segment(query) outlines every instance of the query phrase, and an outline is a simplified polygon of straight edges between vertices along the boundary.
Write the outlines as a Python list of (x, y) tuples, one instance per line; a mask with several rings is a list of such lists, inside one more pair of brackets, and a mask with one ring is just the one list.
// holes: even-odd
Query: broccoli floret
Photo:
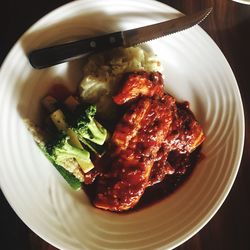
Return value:
[(92, 169), (94, 167), (91, 161), (90, 157), (90, 153), (84, 149), (82, 149), (75, 147), (70, 144), (70, 137), (66, 134), (62, 134), (60, 137), (51, 144), (47, 144), (46, 147), (47, 151), (50, 156), (50, 157), (55, 163), (56, 164), (61, 166), (68, 170), (69, 172), (73, 172), (74, 170), (74, 166), (78, 167), (78, 163), (79, 165), (85, 173)]
[[(79, 165), (76, 166), (72, 164), (70, 168), (71, 169), (66, 169), (62, 166), (56, 164), (54, 157), (52, 154), (54, 145), (56, 144), (56, 140), (54, 143), (49, 143), (47, 142), (52, 140), (50, 140), (50, 136), (29, 120), (25, 120), (25, 122), (29, 130), (32, 134), (35, 141), (44, 154), (68, 183), (72, 188), (76, 190), (80, 188), (84, 180), (84, 176), (80, 169), (79, 170)], [(75, 167), (73, 170), (73, 166), (75, 166)]]
[(100, 124), (96, 121), (94, 117), (96, 113), (96, 106), (94, 105), (90, 105), (87, 107), (80, 107), (78, 110), (77, 118), (72, 127), (72, 129), (78, 136), (79, 140), (85, 143), (86, 139), (90, 141), (99, 145), (103, 145), (106, 139), (108, 134), (106, 129)]

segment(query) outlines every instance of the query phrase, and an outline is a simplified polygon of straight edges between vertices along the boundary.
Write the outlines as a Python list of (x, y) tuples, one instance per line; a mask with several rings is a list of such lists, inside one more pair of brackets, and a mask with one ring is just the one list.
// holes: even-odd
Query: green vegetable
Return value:
[(80, 189), (83, 182), (76, 177), (75, 177), (73, 173), (71, 173), (63, 167), (59, 165), (57, 165), (53, 159), (47, 151), (46, 146), (45, 148), (44, 144), (39, 144), (37, 143), (39, 147), (47, 158), (53, 165), (62, 176), (73, 189), (76, 190)]
[(63, 177), (71, 187), (75, 190), (77, 190), (81, 188), (82, 182), (71, 173), (67, 171), (67, 170), (60, 166), (56, 164), (54, 164), (55, 167), (58, 171)]
[(56, 141), (54, 141), (53, 145), (52, 143), (48, 143), (51, 139), (48, 135), (47, 133), (46, 133), (39, 127), (30, 121), (31, 120), (25, 119), (27, 120), (24, 120), (27, 126), (27, 127), (32, 134), (35, 141), (38, 146), (47, 158), (54, 166), (63, 177), (73, 189), (78, 190), (81, 186), (82, 181), (83, 182), (84, 178), (83, 174), (76, 170), (78, 169), (71, 169), (71, 173), (68, 169), (67, 171), (63, 166), (58, 165), (55, 161), (54, 157), (50, 154), (53, 148), (56, 143)]
[(99, 152), (101, 148), (97, 146), (99, 145), (103, 145), (107, 138), (108, 134), (107, 130), (99, 123), (96, 121), (94, 117), (96, 113), (96, 106), (94, 105), (90, 105), (86, 107), (82, 106), (81, 106), (77, 109), (76, 116), (76, 118), (73, 123), (71, 127), (71, 128), (77, 135), (79, 140), (87, 146), (92, 150), (94, 149), (94, 151)]
[[(104, 149), (103, 144), (107, 138), (107, 130), (103, 128), (103, 126), (96, 121), (94, 117), (96, 113), (96, 106), (92, 105), (87, 106), (81, 105), (75, 97), (70, 96), (63, 102), (67, 110), (65, 110), (66, 117), (61, 109), (58, 109), (59, 106), (56, 100), (52, 96), (48, 96), (43, 99), (43, 104), (45, 108), (49, 111), (54, 110), (50, 115), (51, 120), (59, 131), (66, 131), (69, 136), (72, 145), (82, 149), (80, 141), (89, 149), (100, 157), (104, 154)], [(68, 125), (68, 122), (72, 124), (72, 120), (74, 124), (72, 128)]]
[(70, 137), (66, 134), (61, 134), (59, 139), (58, 139), (54, 142), (51, 144), (46, 144), (46, 147), (47, 151), (54, 162), (58, 165), (59, 165), (72, 172), (78, 167), (78, 163), (80, 165), (82, 169), (85, 173), (89, 171), (94, 168), (94, 166), (91, 161), (89, 152), (82, 148), (82, 149), (76, 147), (70, 144)]
[(97, 145), (99, 144), (94, 143), (91, 141), (87, 139), (82, 138), (81, 140), (84, 145), (88, 147), (87, 148), (91, 150), (97, 155), (100, 157), (105, 153), (105, 148), (101, 145)]
[(51, 119), (56, 127), (59, 131), (65, 131), (67, 128), (67, 123), (66, 123), (64, 114), (61, 109), (57, 109), (57, 110), (53, 112), (50, 116)]
[(58, 130), (50, 134), (50, 131), (46, 132), (30, 122), (26, 122), (30, 131), (31, 131), (36, 142), (45, 155), (73, 189), (79, 189), (84, 179), (84, 174), (90, 171), (94, 166), (90, 158), (90, 152), (92, 151), (100, 157), (104, 152), (104, 147), (103, 145), (107, 138), (108, 134), (107, 130), (95, 120), (96, 108), (95, 104), (86, 106), (79, 103), (73, 96), (66, 99), (64, 105), (59, 104), (56, 99), (50, 96), (48, 96), (43, 99), (43, 104), (49, 113), (49, 117), (57, 129)]

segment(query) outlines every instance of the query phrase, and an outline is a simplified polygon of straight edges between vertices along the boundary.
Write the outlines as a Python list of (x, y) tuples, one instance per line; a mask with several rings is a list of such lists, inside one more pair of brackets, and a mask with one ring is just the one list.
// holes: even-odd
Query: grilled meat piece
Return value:
[[(190, 152), (192, 151), (204, 141), (205, 137), (202, 129), (200, 125), (196, 120), (193, 114), (189, 108), (188, 102), (181, 103), (176, 103), (176, 110), (173, 123), (171, 135), (166, 139), (169, 145), (169, 150), (177, 150), (181, 153)], [(163, 79), (161, 73), (157, 72), (146, 72), (142, 71), (140, 72), (130, 73), (125, 77), (121, 91), (113, 98), (116, 103), (120, 105), (135, 99), (145, 96), (151, 97), (154, 96), (161, 97), (165, 95), (164, 90)]]
[(170, 134), (166, 139), (166, 144), (167, 142), (171, 151), (176, 150), (180, 153), (190, 153), (196, 148), (205, 140), (205, 136), (203, 130), (201, 126), (195, 118), (189, 107), (189, 102), (184, 102), (182, 103), (176, 103), (176, 111), (172, 125), (172, 130)]
[(116, 104), (121, 105), (131, 100), (135, 100), (137, 98), (141, 96), (146, 96), (151, 97), (155, 95), (155, 96), (159, 96), (159, 97), (164, 95), (164, 90), (163, 79), (161, 73), (157, 72), (151, 72), (149, 73), (144, 71), (140, 71), (142, 72), (131, 73), (127, 75), (124, 79), (123, 83), (121, 83), (123, 86), (121, 90), (113, 99)]
[(182, 103), (176, 103), (176, 107), (174, 110), (174, 118), (171, 127), (171, 132), (167, 136), (161, 148), (158, 152), (157, 160), (154, 164), (150, 175), (149, 182), (149, 187), (160, 182), (164, 179), (166, 175), (171, 175), (177, 172), (180, 174), (185, 174), (185, 169), (182, 171), (169, 163), (169, 153), (172, 152), (176, 155), (177, 154), (181, 159), (181, 154), (189, 154), (193, 151), (205, 140), (205, 136), (202, 129), (200, 124), (196, 120), (193, 114), (189, 108), (188, 102), (184, 102)]
[(101, 159), (102, 173), (97, 177), (95, 182), (96, 188), (96, 195), (93, 202), (96, 207), (112, 211), (122, 211), (127, 210), (136, 205), (143, 194), (146, 188), (162, 181), (166, 176), (180, 171), (178, 166), (171, 166), (168, 160), (169, 156), (173, 151), (179, 154), (189, 154), (204, 141), (205, 137), (201, 127), (190, 110), (187, 103), (177, 103), (173, 97), (164, 93), (163, 80), (161, 74), (158, 72), (147, 73), (147, 72), (132, 73), (127, 75), (121, 91), (113, 98), (116, 103), (120, 105), (127, 103), (129, 104), (128, 109), (121, 120), (117, 125), (112, 137), (109, 150), (104, 158), (106, 160)]
[(94, 203), (96, 207), (113, 211), (123, 211), (131, 208), (137, 203), (147, 187), (150, 174), (158, 152), (161, 146), (170, 130), (173, 117), (173, 108), (175, 104), (174, 98), (165, 94), (162, 98), (150, 98), (146, 97), (142, 98), (129, 109), (117, 126), (111, 140), (110, 158), (109, 165), (109, 170), (97, 179), (97, 195)]
[(163, 142), (160, 149), (159, 150), (156, 158), (151, 171), (148, 183), (148, 186), (152, 186), (160, 182), (164, 179), (166, 175), (171, 175), (175, 173), (175, 169), (170, 165), (168, 161), (167, 161), (170, 150), (169, 149), (169, 145)]

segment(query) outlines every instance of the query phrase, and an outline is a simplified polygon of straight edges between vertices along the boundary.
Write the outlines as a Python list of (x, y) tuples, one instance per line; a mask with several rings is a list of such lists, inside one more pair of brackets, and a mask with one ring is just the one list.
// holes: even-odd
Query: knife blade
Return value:
[(193, 14), (150, 25), (123, 31), (116, 32), (89, 38), (43, 48), (34, 50), (28, 54), (28, 58), (32, 66), (37, 69), (40, 69), (48, 67), (85, 56), (96, 51), (102, 51), (118, 47), (128, 47), (133, 46), (152, 40), (187, 29), (202, 22), (212, 11), (212, 7)]

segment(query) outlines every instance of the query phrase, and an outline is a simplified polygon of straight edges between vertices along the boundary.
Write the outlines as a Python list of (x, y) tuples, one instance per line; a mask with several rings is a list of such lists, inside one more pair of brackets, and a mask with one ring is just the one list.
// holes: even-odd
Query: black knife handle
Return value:
[(122, 32), (117, 32), (104, 35), (100, 36), (71, 42), (57, 45), (45, 48), (35, 50), (29, 53), (28, 56), (30, 62), (33, 67), (37, 69), (40, 69), (58, 64), (78, 58), (82, 57), (92, 52), (97, 51), (101, 51), (112, 48), (123, 46), (124, 41), (123, 40), (123, 36)]

